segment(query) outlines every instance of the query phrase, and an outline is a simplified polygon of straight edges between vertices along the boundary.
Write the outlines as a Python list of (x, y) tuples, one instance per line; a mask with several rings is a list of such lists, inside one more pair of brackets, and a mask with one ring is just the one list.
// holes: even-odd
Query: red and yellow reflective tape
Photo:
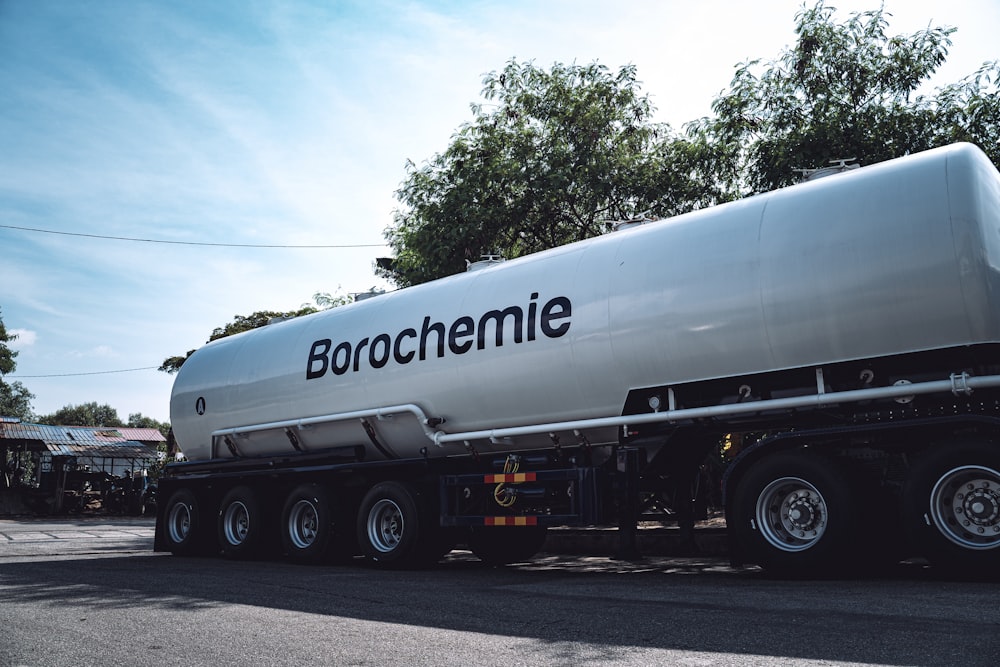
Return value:
[(493, 516), (491, 517), (484, 517), (484, 525), (491, 526), (537, 526), (537, 517), (533, 516)]
[(505, 483), (514, 483), (531, 482), (536, 481), (536, 473), (507, 473), (503, 474), (489, 474), (484, 476), (484, 483), (490, 484)]

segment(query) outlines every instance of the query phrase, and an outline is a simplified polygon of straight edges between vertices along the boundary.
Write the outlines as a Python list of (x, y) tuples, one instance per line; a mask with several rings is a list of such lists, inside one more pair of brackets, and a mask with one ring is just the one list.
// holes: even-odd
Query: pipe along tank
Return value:
[[(835, 412), (837, 423), (857, 419), (859, 399), (896, 407), (925, 394), (956, 395), (965, 391), (991, 396), (1000, 334), (1000, 176), (984, 154), (971, 144), (956, 144), (569, 245), (214, 341), (194, 353), (178, 372), (171, 398), (171, 422), (179, 445), (190, 461), (249, 460), (363, 446), (364, 461), (390, 461), (551, 449), (557, 441), (617, 446), (631, 440), (652, 458), (674, 432), (710, 421), (713, 438), (748, 424), (751, 430), (802, 428), (802, 416)], [(734, 511), (732, 490), (777, 452), (811, 445), (793, 438), (782, 445), (745, 453), (743, 466), (729, 478), (728, 510)], [(812, 549), (816, 542), (787, 536), (789, 520), (778, 517), (763, 542), (784, 559)], [(880, 435), (864, 435), (867, 447), (889, 457), (893, 450)], [(996, 557), (1000, 537), (965, 550)], [(756, 505), (751, 524), (768, 523), (767, 509)], [(1000, 513), (1000, 496), (988, 495), (982, 502)], [(792, 510), (795, 517), (817, 511), (811, 505)], [(963, 534), (945, 539), (963, 549)], [(998, 476), (991, 462), (982, 477)], [(1000, 521), (983, 519), (991, 531)]]

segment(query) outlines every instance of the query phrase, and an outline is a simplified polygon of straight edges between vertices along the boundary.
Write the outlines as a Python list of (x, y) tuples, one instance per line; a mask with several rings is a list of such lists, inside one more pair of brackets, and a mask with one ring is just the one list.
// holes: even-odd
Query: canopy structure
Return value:
[(142, 474), (160, 457), (159, 447), (167, 440), (156, 428), (58, 426), (26, 423), (14, 418), (0, 417), (0, 490), (35, 489), (30, 493), (52, 496), (52, 509), (59, 511), (65, 493), (82, 497), (88, 489), (95, 489), (111, 478), (130, 478)]
[(54, 456), (76, 456), (80, 465), (80, 459), (89, 459), (93, 465), (102, 459), (122, 459), (131, 461), (156, 460), (160, 443), (166, 443), (166, 439), (157, 429), (147, 428), (58, 426), (25, 423), (7, 418), (0, 418), (0, 448), (49, 453)]

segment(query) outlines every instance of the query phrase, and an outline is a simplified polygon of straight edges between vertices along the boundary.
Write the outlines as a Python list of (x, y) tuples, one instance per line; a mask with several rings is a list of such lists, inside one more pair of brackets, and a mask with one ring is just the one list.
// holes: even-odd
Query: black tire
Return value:
[(182, 556), (195, 555), (203, 552), (205, 548), (205, 537), (201, 519), (201, 510), (195, 495), (190, 489), (182, 488), (173, 493), (167, 503), (164, 513), (163, 533), (167, 548), (172, 554)]
[(398, 482), (390, 481), (377, 484), (365, 495), (359, 510), (357, 521), (357, 538), (362, 552), (370, 562), (379, 567), (390, 569), (425, 567), (439, 560), (447, 550), (444, 546), (446, 539), (431, 511), (432, 507), (411, 485)]
[(305, 564), (314, 564), (334, 560), (342, 546), (337, 544), (337, 522), (333, 504), (326, 489), (317, 484), (304, 484), (297, 487), (289, 494), (283, 507), (281, 523), (281, 533), (283, 552), (290, 560)]
[(945, 443), (916, 461), (903, 488), (902, 509), (908, 541), (913, 550), (952, 575), (979, 576), (1000, 570), (1000, 445), (986, 440), (976, 440), (959, 443)]
[(735, 489), (730, 526), (735, 542), (746, 562), (759, 564), (774, 575), (824, 577), (853, 570), (868, 547), (858, 543), (859, 527), (857, 504), (851, 494), (848, 477), (836, 462), (805, 453), (780, 453), (768, 456), (752, 464)]
[(232, 489), (224, 498), (220, 506), (217, 524), (217, 539), (222, 553), (225, 557), (237, 559), (253, 558), (262, 554), (265, 537), (265, 532), (260, 505), (250, 488), (243, 486)]
[(482, 561), (491, 565), (502, 565), (529, 560), (540, 551), (547, 537), (547, 528), (543, 526), (524, 526), (512, 527), (504, 526), (502, 527), (486, 527), (474, 528), (469, 535), (468, 548)]

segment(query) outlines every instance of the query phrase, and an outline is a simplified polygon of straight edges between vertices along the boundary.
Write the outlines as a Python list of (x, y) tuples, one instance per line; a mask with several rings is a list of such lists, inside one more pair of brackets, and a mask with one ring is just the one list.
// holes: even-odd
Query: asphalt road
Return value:
[(360, 565), (308, 567), (280, 563), (177, 558), (151, 552), (152, 524), (146, 518), (47, 522), (0, 521), (0, 666), (121, 665), (505, 665), (875, 665), (995, 665), (1000, 654), (1000, 583), (936, 581), (928, 569), (906, 565), (881, 577), (846, 581), (775, 581), (756, 570), (734, 570), (718, 558), (650, 558), (633, 564), (600, 557), (541, 556), (532, 563), (495, 569), (482, 566), (467, 553), (457, 552), (434, 570), (415, 572), (380, 572)]

